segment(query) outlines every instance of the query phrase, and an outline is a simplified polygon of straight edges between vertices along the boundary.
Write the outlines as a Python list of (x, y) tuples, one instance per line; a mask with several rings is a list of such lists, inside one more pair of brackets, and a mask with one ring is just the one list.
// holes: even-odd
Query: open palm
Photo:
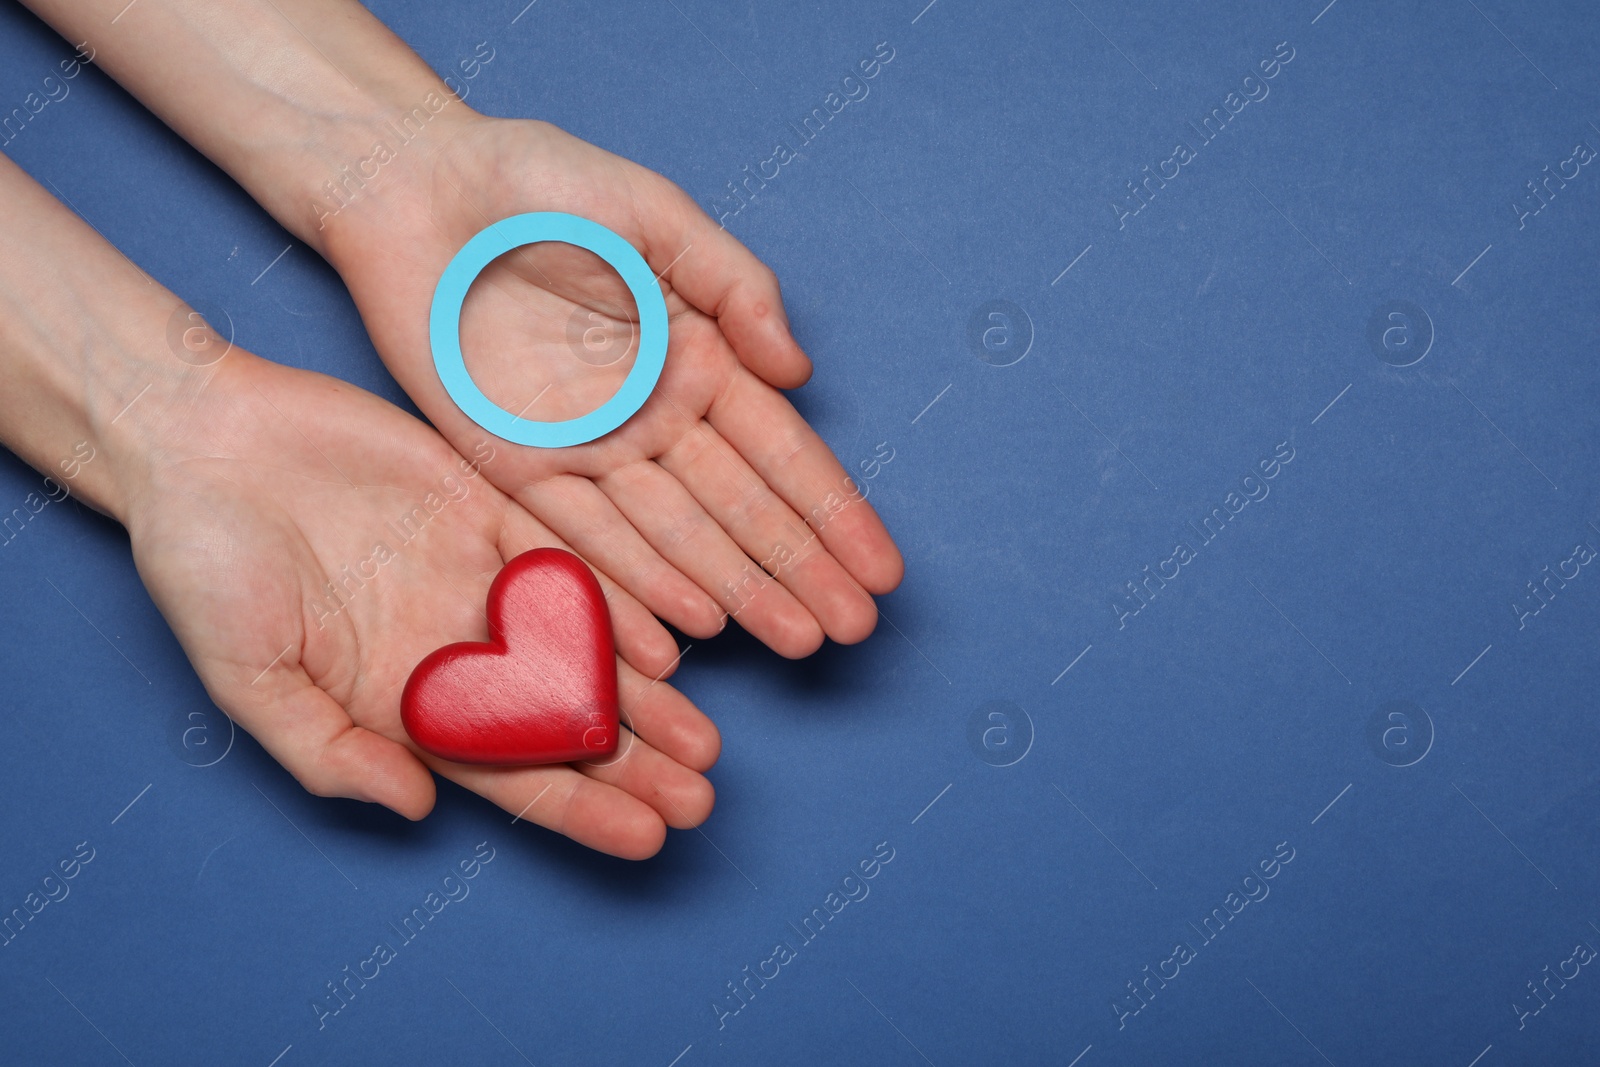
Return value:
[[(446, 438), (467, 454), (488, 436), (456, 408), (439, 382), (429, 349), (428, 314), (434, 287), (447, 262), (477, 231), (502, 218), (529, 211), (564, 211), (598, 221), (631, 242), (660, 276), (670, 319), (670, 342), (660, 383), (644, 407), (621, 428), (589, 444), (559, 449), (530, 448), (499, 441), (483, 472), (648, 609), (692, 636), (716, 634), (730, 616), (783, 656), (807, 656), (827, 637), (844, 643), (862, 640), (876, 624), (872, 595), (891, 591), (900, 581), (903, 563), (885, 528), (824, 443), (777, 390), (804, 384), (811, 365), (788, 331), (776, 280), (767, 268), (666, 179), (541, 122), (480, 119), (465, 124), (433, 157), (422, 180), (378, 194), (328, 240), (330, 257), (348, 284), (379, 351), (397, 378)], [(538, 244), (504, 255), (481, 274), (462, 310), (462, 345), (473, 380), (499, 406), (530, 419), (561, 421), (591, 410), (613, 393), (632, 364), (634, 305), (621, 279), (592, 253), (561, 244)]]
[[(441, 760), (415, 749), (399, 722), (399, 696), (411, 669), (428, 652), (451, 641), (487, 639), (484, 596), (504, 562), (529, 548), (563, 543), (491, 485), (435, 432), (382, 400), (330, 377), (282, 367), (235, 350), (183, 405), (181, 420), (150, 414), (175, 440), (129, 510), (128, 524), (139, 571), (213, 698), (313, 793), (377, 801), (415, 820), (433, 808), (434, 770), (511, 811), (605, 852), (641, 859), (659, 849), (667, 826), (692, 827), (709, 814), (713, 791), (701, 773), (716, 760), (720, 739), (709, 719), (659, 678), (672, 667), (671, 640), (637, 605), (614, 607), (624, 736), (617, 755), (596, 763), (518, 768), (467, 766)], [(601, 577), (613, 605), (621, 595)]]

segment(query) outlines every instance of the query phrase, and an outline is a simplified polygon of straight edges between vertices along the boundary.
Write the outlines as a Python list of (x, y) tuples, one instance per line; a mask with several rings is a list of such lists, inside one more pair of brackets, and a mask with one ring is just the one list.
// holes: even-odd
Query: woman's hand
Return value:
[(386, 402), (338, 380), (269, 363), (234, 349), (214, 369), (193, 372), (169, 400), (150, 394), (126, 414), (122, 450), (151, 434), (150, 458), (120, 468), (142, 470), (138, 485), (124, 488), (125, 514), (139, 571), (215, 702), (246, 729), (312, 793), (378, 802), (416, 820), (435, 804), (433, 770), (519, 815), (596, 849), (629, 858), (646, 858), (661, 848), (666, 826), (693, 827), (710, 813), (714, 791), (702, 774), (717, 758), (720, 738), (710, 720), (657, 676), (674, 666), (669, 637), (636, 605), (614, 613), (624, 737), (616, 756), (596, 763), (523, 768), (454, 765), (417, 750), (400, 726), (399, 699), (410, 670), (424, 655), (447, 642), (487, 639), (484, 604), (488, 586), (505, 561), (530, 548), (562, 543), (477, 473), (491, 445), (465, 460), (434, 432)]
[[(475, 447), (481, 432), (448, 399), (432, 363), (427, 327), (434, 286), (448, 262), (469, 238), (495, 220), (531, 211), (563, 211), (594, 219), (632, 243), (660, 276), (671, 321), (665, 370), (648, 404), (625, 425), (591, 444), (553, 451), (504, 444), (483, 472), (650, 610), (694, 636), (714, 634), (730, 615), (786, 657), (807, 655), (827, 636), (846, 642), (864, 639), (876, 622), (873, 597), (897, 586), (904, 564), (882, 524), (822, 441), (777, 391), (804, 383), (811, 365), (790, 334), (774, 275), (667, 179), (540, 122), (485, 118), (456, 98), (436, 73), (355, 0), (170, 0), (119, 14), (125, 0), (24, 0), (72, 42), (87, 42), (98, 64), (245, 186), (283, 225), (330, 260), (345, 278), (384, 361), (421, 409), (459, 450)], [(545, 243), (507, 255), (480, 275), (464, 308), (463, 343), (469, 369), (491, 400), (530, 419), (566, 419), (603, 401), (630, 366), (628, 357), (608, 367), (588, 342), (626, 332), (631, 305), (621, 281), (588, 252)]]
[(480, 438), (463, 458), (433, 430), (379, 398), (335, 379), (262, 361), (193, 325), (178, 349), (172, 326), (200, 321), (183, 304), (136, 269), (77, 217), (0, 156), (0, 379), (0, 440), (40, 470), (55, 473), (61, 456), (94, 456), (70, 476), (74, 494), (127, 526), (139, 572), (215, 702), (314, 793), (364, 799), (421, 819), (436, 801), (431, 769), (532, 821), (600, 850), (637, 859), (658, 851), (668, 826), (692, 827), (709, 815), (714, 793), (703, 775), (720, 751), (716, 727), (663, 679), (677, 663), (676, 645), (656, 620), (603, 577), (616, 640), (623, 735), (617, 756), (593, 764), (519, 768), (464, 766), (433, 758), (412, 745), (400, 722), (400, 696), (413, 665), (442, 644), (488, 637), (485, 594), (504, 562), (528, 549), (562, 542), (478, 473), (494, 447)]
[[(357, 189), (346, 208), (331, 200), (320, 205), (326, 253), (345, 279), (382, 357), (411, 396), (458, 449), (468, 450), (484, 433), (449, 400), (434, 369), (428, 335), (429, 308), (438, 277), (463, 243), (495, 220), (530, 211), (564, 211), (598, 221), (631, 242), (659, 275), (669, 311), (670, 339), (664, 372), (649, 402), (623, 426), (593, 443), (555, 450), (500, 443), (483, 472), (652, 611), (694, 637), (714, 635), (730, 615), (783, 656), (807, 656), (827, 637), (846, 644), (866, 638), (876, 623), (873, 595), (890, 591), (900, 582), (903, 561), (881, 522), (831, 452), (778, 390), (804, 383), (811, 365), (789, 333), (776, 280), (769, 270), (668, 180), (540, 122), (484, 119), (452, 101), (432, 131), (427, 159), (408, 160), (375, 178), (370, 194)], [(462, 345), (473, 380), (501, 407), (530, 419), (563, 421), (593, 409), (617, 390), (637, 351), (634, 303), (620, 278), (594, 254), (555, 242), (508, 252), (478, 276), (462, 312)]]

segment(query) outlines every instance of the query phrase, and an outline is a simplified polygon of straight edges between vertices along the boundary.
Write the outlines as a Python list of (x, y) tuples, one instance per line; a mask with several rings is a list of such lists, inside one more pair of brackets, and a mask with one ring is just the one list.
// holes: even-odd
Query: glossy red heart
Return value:
[(614, 752), (619, 738), (617, 672), (609, 614), (600, 585), (585, 563), (569, 552), (542, 547), (517, 556), (497, 575), (488, 592), (487, 611), (492, 641), (450, 644), (427, 655), (413, 671), (402, 694), (401, 711), (405, 730), (421, 748), (446, 759), (462, 763), (520, 765), (576, 761), (601, 757)]

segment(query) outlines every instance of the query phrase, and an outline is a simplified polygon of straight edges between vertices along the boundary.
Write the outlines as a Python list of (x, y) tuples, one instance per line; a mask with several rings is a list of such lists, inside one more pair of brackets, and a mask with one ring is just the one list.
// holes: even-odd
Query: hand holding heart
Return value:
[[(537, 569), (532, 585), (516, 584), (517, 566), (505, 571), (507, 617), (491, 626), (483, 605), (507, 560), (545, 559), (562, 541), (494, 487), (429, 428), (385, 401), (333, 379), (268, 363), (235, 348), (220, 364), (181, 387), (151, 389), (125, 421), (164, 435), (123, 517), (141, 575), (215, 701), (314, 794), (371, 800), (418, 820), (437, 798), (431, 769), (511, 812), (616, 856), (644, 858), (660, 849), (667, 826), (692, 827), (709, 814), (714, 792), (702, 774), (717, 759), (717, 728), (686, 699), (657, 677), (670, 673), (676, 646), (656, 621), (623, 596), (612, 611), (618, 657), (604, 622), (606, 584), (570, 555)], [(579, 649), (576, 658), (541, 657), (546, 683), (610, 703), (610, 741), (626, 748), (618, 758), (578, 764), (486, 766), (443, 758), (414, 745), (401, 725), (401, 694), (409, 672), (429, 653), (463, 637), (503, 637), (519, 652), (518, 621), (551, 602), (552, 590), (580, 609), (577, 615), (544, 618), (542, 652)], [(393, 531), (445, 479), (459, 490), (404, 543)], [(384, 542), (383, 567), (358, 587), (344, 581), (352, 563), (373, 557), (375, 542)], [(571, 759), (597, 739), (587, 724), (558, 757)], [(516, 687), (536, 693), (522, 673)]]

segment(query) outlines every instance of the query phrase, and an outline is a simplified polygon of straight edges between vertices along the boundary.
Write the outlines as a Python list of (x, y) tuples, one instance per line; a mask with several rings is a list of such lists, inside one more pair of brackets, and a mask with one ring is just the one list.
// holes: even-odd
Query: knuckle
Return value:
[(774, 453), (778, 470), (786, 469), (792, 462), (806, 453), (811, 446), (809, 436), (803, 432), (791, 430), (779, 437)]
[(733, 517), (737, 524), (749, 522), (767, 511), (771, 503), (771, 497), (764, 487), (746, 484), (739, 487), (733, 509)]
[(670, 519), (663, 533), (663, 539), (669, 548), (682, 548), (692, 543), (700, 535), (704, 521), (696, 514), (682, 514)]

